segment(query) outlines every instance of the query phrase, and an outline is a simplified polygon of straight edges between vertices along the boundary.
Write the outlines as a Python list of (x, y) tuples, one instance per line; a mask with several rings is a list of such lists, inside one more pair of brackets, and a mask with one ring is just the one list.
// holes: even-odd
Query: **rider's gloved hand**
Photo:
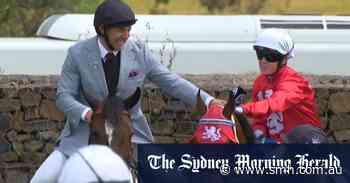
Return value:
[(234, 102), (234, 106), (238, 106), (244, 103), (244, 100), (247, 93), (242, 87), (238, 86), (238, 87), (232, 89), (231, 94), (233, 96)]
[(234, 88), (230, 91), (229, 98), (229, 99), (225, 106), (223, 113), (226, 118), (230, 119), (232, 114), (240, 114), (244, 112), (242, 107), (239, 106), (242, 104), (243, 104), (245, 96), (247, 93), (244, 89), (239, 86), (235, 88)]
[(243, 108), (240, 106), (236, 106), (238, 107), (235, 107), (234, 113), (236, 114), (240, 114), (244, 112)]

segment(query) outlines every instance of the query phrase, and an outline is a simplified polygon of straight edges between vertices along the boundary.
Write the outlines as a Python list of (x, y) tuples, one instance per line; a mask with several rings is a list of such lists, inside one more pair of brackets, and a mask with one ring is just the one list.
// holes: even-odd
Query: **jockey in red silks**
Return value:
[(234, 108), (236, 113), (243, 113), (254, 119), (253, 127), (255, 136), (258, 143), (264, 143), (266, 139), (271, 139), (279, 143), (326, 143), (327, 139), (325, 134), (322, 129), (315, 100), (315, 93), (306, 79), (300, 74), (287, 65), (287, 61), (294, 57), (294, 44), (292, 39), (289, 35), (287, 31), (279, 29), (267, 29), (258, 35), (254, 47), (258, 60), (261, 74), (256, 79), (253, 86), (252, 97), (253, 101)]

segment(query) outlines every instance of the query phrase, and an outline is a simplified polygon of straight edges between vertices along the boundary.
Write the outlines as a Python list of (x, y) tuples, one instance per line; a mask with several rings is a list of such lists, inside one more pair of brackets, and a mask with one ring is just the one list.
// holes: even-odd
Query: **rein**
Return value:
[[(233, 125), (233, 131), (236, 138), (238, 144), (240, 144), (240, 140), (239, 140), (236, 126), (237, 125)], [(231, 116), (231, 121), (235, 122), (236, 121), (234, 116), (232, 113), (231, 115), (230, 118)]]

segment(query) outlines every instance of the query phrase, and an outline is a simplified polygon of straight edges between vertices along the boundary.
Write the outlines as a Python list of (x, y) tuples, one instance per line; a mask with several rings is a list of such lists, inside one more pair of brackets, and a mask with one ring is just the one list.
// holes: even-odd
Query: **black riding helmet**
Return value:
[(120, 0), (106, 0), (98, 6), (95, 12), (94, 19), (94, 26), (97, 34), (101, 36), (101, 31), (100, 33), (99, 28), (103, 24), (106, 28), (111, 27), (121, 27), (130, 26), (136, 23), (137, 19), (136, 20), (135, 15), (131, 8), (126, 4)]

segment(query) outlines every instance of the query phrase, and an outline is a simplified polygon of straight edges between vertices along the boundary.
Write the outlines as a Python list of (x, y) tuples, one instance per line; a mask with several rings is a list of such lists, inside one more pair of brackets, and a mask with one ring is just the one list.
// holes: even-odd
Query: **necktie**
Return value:
[(105, 58), (105, 62), (111, 62), (115, 56), (113, 53), (110, 52), (106, 54)]
[(105, 61), (103, 64), (103, 66), (105, 74), (106, 81), (109, 93), (109, 96), (113, 96), (116, 92), (119, 78), (120, 66), (120, 53), (119, 51), (117, 55), (115, 55), (112, 53), (108, 53), (105, 57)]

